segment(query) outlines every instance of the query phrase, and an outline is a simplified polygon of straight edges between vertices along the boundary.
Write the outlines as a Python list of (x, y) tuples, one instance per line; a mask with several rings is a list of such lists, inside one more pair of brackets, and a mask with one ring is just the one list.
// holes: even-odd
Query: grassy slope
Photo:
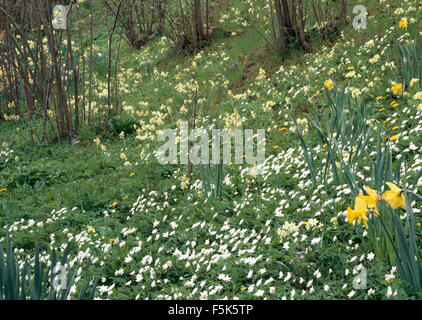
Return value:
[[(370, 66), (367, 61), (404, 32), (396, 27), (399, 16), (391, 13), (402, 4), (393, 0), (391, 6), (371, 7), (369, 29), (358, 33), (349, 26), (345, 28), (343, 35), (335, 40), (332, 47), (316, 40), (307, 55), (295, 53), (285, 62), (267, 48), (265, 42), (252, 28), (243, 28), (231, 10), (223, 24), (237, 34), (228, 38), (220, 37), (201, 52), (201, 56), (183, 57), (165, 49), (167, 43), (158, 41), (139, 53), (123, 46), (121, 82), (128, 92), (121, 92), (128, 113), (132, 115), (143, 130), (121, 139), (117, 136), (99, 137), (107, 149), (106, 155), (92, 142), (95, 136), (92, 132), (82, 132), (83, 146), (66, 145), (50, 147), (29, 145), (22, 130), (17, 131), (15, 124), (2, 124), (2, 137), (15, 152), (11, 158), (12, 163), (5, 166), (0, 175), (0, 188), (5, 187), (7, 191), (0, 194), (0, 223), (5, 226), (24, 218), (23, 226), (31, 219), (44, 222), (45, 226), (31, 234), (20, 230), (14, 234), (14, 242), (19, 248), (32, 249), (34, 240), (47, 244), (53, 231), (58, 243), (69, 238), (68, 233), (88, 238), (79, 242), (82, 248), (95, 247), (102, 250), (109, 245), (108, 239), (115, 238), (128, 243), (119, 251), (114, 247), (104, 257), (102, 253), (92, 254), (107, 262), (88, 271), (108, 278), (103, 285), (115, 284), (119, 289), (112, 294), (114, 298), (134, 297), (137, 293), (142, 297), (163, 298), (179, 292), (187, 298), (191, 290), (183, 285), (196, 272), (175, 262), (169, 273), (162, 272), (157, 278), (169, 278), (171, 285), (151, 286), (151, 280), (132, 287), (123, 284), (133, 278), (132, 272), (143, 265), (138, 261), (148, 253), (165, 260), (176, 247), (185, 252), (194, 238), (206, 248), (205, 242), (208, 237), (217, 242), (219, 238), (204, 230), (194, 232), (192, 224), (205, 221), (217, 233), (229, 218), (232, 228), (243, 220), (247, 232), (254, 230), (259, 233), (267, 229), (266, 221), (271, 221), (271, 232), (260, 235), (256, 242), (262, 245), (262, 253), (272, 260), (254, 265), (254, 282), (258, 281), (257, 271), (266, 267), (265, 279), (278, 277), (280, 272), (296, 274), (298, 278), (312, 279), (314, 270), (321, 270), (324, 280), (315, 285), (315, 293), (300, 285), (277, 281), (275, 298), (289, 295), (292, 288), (305, 290), (309, 296), (319, 298), (344, 297), (350, 290), (342, 291), (344, 268), (335, 271), (333, 276), (329, 275), (327, 265), (333, 267), (340, 261), (345, 264), (352, 256), (368, 253), (368, 247), (351, 254), (346, 241), (361, 238), (361, 234), (343, 223), (338, 227), (329, 226), (332, 218), (345, 209), (344, 204), (336, 206), (318, 220), (328, 227), (322, 232), (341, 239), (345, 244), (342, 251), (331, 240), (314, 250), (310, 249), (305, 261), (289, 266), (289, 261), (296, 261), (295, 250), (284, 251), (275, 232), (286, 220), (273, 220), (274, 211), (278, 206), (281, 199), (270, 192), (281, 190), (291, 198), (291, 208), (284, 208), (285, 216), (295, 214), (293, 221), (298, 222), (312, 218), (312, 210), (300, 210), (308, 205), (298, 199), (302, 191), (295, 187), (302, 179), (295, 179), (294, 174), (304, 163), (292, 163), (293, 172), (277, 175), (269, 180), (251, 181), (239, 175), (240, 168), (225, 168), (233, 181), (225, 187), (230, 195), (222, 201), (204, 203), (197, 190), (187, 191), (180, 188), (180, 178), (186, 171), (185, 167), (162, 166), (155, 162), (152, 155), (145, 161), (138, 156), (144, 148), (147, 155), (156, 147), (157, 142), (133, 138), (154, 136), (158, 127), (169, 126), (174, 127), (177, 120), (186, 118), (179, 108), (184, 104), (188, 108), (191, 104), (190, 97), (175, 90), (176, 85), (194, 79), (199, 83), (200, 98), (204, 99), (199, 112), (200, 124), (220, 123), (222, 127), (235, 108), (248, 119), (241, 125), (248, 128), (269, 128), (267, 138), (268, 154), (283, 155), (290, 146), (297, 146), (296, 136), (289, 129), (291, 125), (284, 116), (285, 105), (289, 103), (296, 114), (326, 108), (322, 85), (327, 78), (358, 88), (370, 88), (366, 98), (376, 107), (374, 97), (384, 95), (386, 108), (393, 99), (384, 93), (395, 73)], [(233, 288), (223, 283), (224, 289), (214, 297), (234, 296), (253, 297), (257, 290), (243, 291), (251, 284), (245, 279), (249, 267), (239, 267), (234, 260), (230, 262), (217, 262), (211, 279), (202, 268), (198, 277), (207, 280), (207, 285), (219, 285), (218, 272), (231, 273)], [(187, 219), (181, 224), (186, 230), (167, 241), (147, 241), (155, 227), (154, 221), (161, 221), (166, 215), (177, 221)], [(381, 263), (371, 269), (382, 281), (375, 279), (370, 285), (377, 289), (376, 297), (384, 297), (386, 285), (382, 279), (387, 271)], [(124, 258), (138, 241), (143, 241), (143, 250), (136, 265), (122, 263)], [(68, 207), (69, 215), (55, 223), (49, 224), (50, 211)], [(140, 195), (149, 204), (138, 212), (144, 217), (136, 215), (127, 222), (134, 204)], [(344, 78), (348, 65), (360, 71), (362, 66), (368, 66), (368, 70), (362, 71), (363, 79)], [(379, 39), (385, 35), (387, 39), (372, 51), (361, 48), (369, 39)], [(136, 237), (126, 238), (119, 233), (123, 227), (137, 227)], [(85, 230), (88, 225), (95, 226), (97, 234), (88, 236)], [(263, 112), (263, 106), (269, 101), (275, 101), (271, 111)], [(373, 88), (366, 85), (375, 77), (382, 78)], [(256, 80), (261, 68), (266, 70), (266, 79)], [(271, 242), (268, 248), (261, 241), (269, 234)], [(115, 276), (115, 271), (124, 267), (124, 277)], [(326, 294), (321, 289), (326, 283), (333, 289)], [(232, 90), (233, 95), (246, 93), (246, 97), (234, 98), (227, 91)], [(99, 93), (106, 83), (100, 75)], [(320, 197), (327, 201), (335, 195), (330, 193)], [(382, 57), (382, 62), (387, 62), (392, 50)], [(125, 167), (122, 152), (131, 164)], [(320, 232), (316, 229), (308, 238), (316, 237)], [(312, 197), (312, 192), (304, 187), (306, 196)], [(104, 64), (100, 62), (97, 68), (100, 74)], [(166, 254), (160, 255), (159, 247), (164, 247)], [(306, 92), (295, 92), (302, 87), (307, 87)], [(377, 115), (381, 122), (389, 116)], [(240, 10), (244, 10), (243, 4), (236, 3)], [(152, 190), (158, 191), (158, 195), (149, 195)], [(420, 11), (413, 16), (421, 20)], [(261, 197), (269, 197), (270, 201), (261, 201)], [(241, 203), (246, 203), (245, 208), (238, 210)], [(359, 298), (365, 298), (367, 293), (360, 293)], [(330, 68), (336, 69), (334, 73), (328, 74)], [(296, 251), (307, 250), (298, 246)], [(393, 25), (394, 31), (386, 31)], [(61, 232), (68, 227), (69, 233)], [(315, 99), (310, 97), (319, 92)], [(173, 228), (167, 227), (170, 234)]]

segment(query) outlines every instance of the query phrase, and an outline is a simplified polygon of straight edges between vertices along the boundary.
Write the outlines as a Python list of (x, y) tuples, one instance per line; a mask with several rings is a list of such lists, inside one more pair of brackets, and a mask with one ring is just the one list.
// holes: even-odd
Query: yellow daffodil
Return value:
[(397, 135), (392, 136), (389, 140), (391, 141), (395, 141), (399, 139), (399, 136)]
[(0, 192), (4, 192), (8, 190), (6, 188), (2, 188), (1, 190), (0, 188)]
[(327, 79), (324, 83), (324, 85), (328, 90), (332, 90), (334, 86), (334, 84), (332, 80), (330, 78), (328, 81)]
[(361, 193), (359, 194), (359, 198), (363, 199), (366, 203), (367, 207), (376, 211), (377, 207), (378, 200), (376, 191), (370, 188), (371, 187), (366, 187), (365, 190), (368, 195), (369, 196), (365, 196)]
[(401, 18), (401, 20), (399, 22), (399, 28), (402, 28), (407, 29), (408, 25), (408, 21), (407, 18)]
[(365, 200), (358, 196), (355, 200), (355, 208), (353, 209), (349, 207), (348, 208), (347, 210), (348, 212), (346, 216), (349, 222), (349, 223), (353, 223), (353, 221), (357, 219), (357, 223), (359, 224), (363, 221), (364, 225), (365, 224), (366, 228), (368, 228), (367, 224), (368, 218), (367, 216), (368, 210), (367, 204)]
[(385, 183), (387, 184), (390, 189), (390, 190), (385, 191), (382, 196), (383, 196), (383, 198), (387, 200), (390, 205), (392, 209), (396, 209), (400, 207), (404, 209), (406, 208), (405, 205), (405, 200), (403, 190), (398, 187), (394, 184), (390, 182)]
[(392, 89), (394, 94), (396, 94), (396, 95), (402, 92), (403, 86), (402, 84), (395, 84)]
[(111, 207), (115, 207), (118, 203), (117, 202), (113, 202), (110, 206)]

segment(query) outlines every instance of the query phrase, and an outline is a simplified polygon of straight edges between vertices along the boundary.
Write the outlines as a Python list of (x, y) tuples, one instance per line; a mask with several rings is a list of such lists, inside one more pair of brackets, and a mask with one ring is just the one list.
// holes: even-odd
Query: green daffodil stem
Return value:
[(391, 208), (391, 205), (388, 200), (386, 200), (383, 196), (379, 195), (376, 195), (377, 198), (379, 202), (383, 202), (387, 204), (387, 207)]
[[(389, 231), (385, 225), (383, 221), (383, 220), (379, 214), (379, 217), (378, 217), (383, 227), (386, 232), (389, 239), (393, 246), (394, 252), (395, 250), (396, 257), (398, 261), (396, 262), (402, 264), (401, 259), (399, 255), (398, 251), (391, 235)], [(391, 214), (394, 214), (393, 210), (389, 207)]]

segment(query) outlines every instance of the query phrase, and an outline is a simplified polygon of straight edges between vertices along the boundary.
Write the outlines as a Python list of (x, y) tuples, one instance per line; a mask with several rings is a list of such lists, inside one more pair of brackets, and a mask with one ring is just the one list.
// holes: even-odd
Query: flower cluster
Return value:
[(376, 218), (378, 215), (377, 205), (379, 201), (384, 201), (393, 209), (401, 208), (405, 209), (405, 200), (403, 190), (398, 187), (393, 183), (387, 181), (387, 185), (389, 186), (390, 190), (385, 191), (382, 195), (378, 195), (376, 191), (368, 187), (367, 186), (365, 190), (368, 195), (364, 195), (361, 193), (355, 198), (355, 202), (354, 209), (348, 207), (347, 212), (348, 210), (347, 216), (348, 222), (353, 223), (356, 219), (359, 225), (362, 221), (367, 228), (368, 215), (373, 214)]

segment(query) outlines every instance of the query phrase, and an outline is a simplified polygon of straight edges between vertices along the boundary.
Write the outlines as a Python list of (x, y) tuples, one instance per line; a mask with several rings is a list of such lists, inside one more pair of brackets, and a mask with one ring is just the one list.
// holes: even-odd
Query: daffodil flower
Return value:
[(401, 20), (399, 22), (399, 28), (402, 28), (407, 29), (408, 25), (408, 21), (407, 18), (403, 17), (405, 18), (401, 18)]
[(357, 196), (362, 199), (366, 202), (367, 207), (376, 211), (377, 207), (378, 199), (376, 191), (370, 188), (371, 187), (366, 187), (365, 190), (368, 195), (369, 196), (365, 196), (361, 193)]
[(365, 225), (367, 229), (368, 227), (367, 223), (368, 219), (367, 214), (368, 213), (368, 209), (367, 204), (365, 200), (358, 196), (355, 200), (355, 208), (353, 209), (349, 207), (348, 208), (347, 210), (348, 212), (346, 216), (349, 221), (349, 223), (353, 223), (353, 221), (357, 219), (357, 223), (360, 224), (362, 220)]
[(396, 209), (400, 207), (404, 209), (406, 209), (405, 203), (405, 199), (404, 195), (403, 190), (398, 187), (394, 184), (390, 182), (385, 183), (387, 184), (390, 189), (390, 190), (385, 191), (382, 196), (386, 200), (387, 200), (390, 205), (392, 209)]
[(401, 93), (403, 89), (403, 86), (400, 82), (399, 84), (395, 84), (392, 89), (393, 93), (397, 95), (397, 94)]
[(334, 84), (332, 80), (330, 78), (328, 81), (327, 79), (324, 83), (324, 85), (328, 90), (332, 90), (334, 86)]

